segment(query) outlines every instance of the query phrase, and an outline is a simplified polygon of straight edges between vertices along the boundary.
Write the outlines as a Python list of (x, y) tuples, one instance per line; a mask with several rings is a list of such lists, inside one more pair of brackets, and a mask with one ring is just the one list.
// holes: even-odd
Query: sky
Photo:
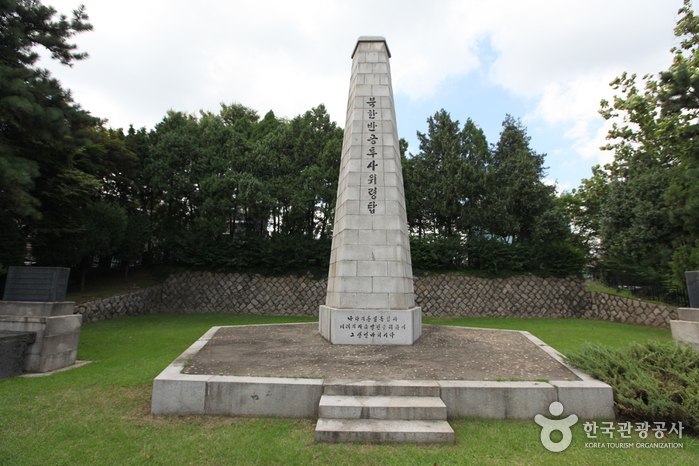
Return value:
[[(202, 110), (218, 113), (221, 104), (237, 102), (256, 110), (262, 116), (272, 109), (277, 117), (292, 118), (323, 103), (334, 121), (344, 128), (353, 50), (359, 36), (385, 36), (392, 56), (390, 62), (399, 136), (408, 140), (410, 154), (420, 152), (416, 132), (427, 132), (427, 118), (443, 108), (462, 124), (469, 118), (482, 128), (490, 144), (497, 143), (506, 114), (520, 119), (527, 130), (532, 150), (546, 154), (547, 181), (563, 192), (579, 186), (581, 179), (591, 176), (591, 166), (612, 161), (612, 153), (600, 150), (610, 126), (598, 113), (601, 98), (612, 101), (615, 93), (608, 84), (624, 71), (641, 76), (667, 70), (672, 61), (671, 48), (679, 43), (673, 32), (683, 0), (432, 0), (292, 0), (197, 0), (82, 0), (94, 29), (71, 38), (90, 57), (69, 68), (47, 58), (39, 63), (71, 91), (75, 101), (113, 128), (152, 128), (171, 110), (197, 113)], [(42, 0), (69, 17), (81, 0)]]

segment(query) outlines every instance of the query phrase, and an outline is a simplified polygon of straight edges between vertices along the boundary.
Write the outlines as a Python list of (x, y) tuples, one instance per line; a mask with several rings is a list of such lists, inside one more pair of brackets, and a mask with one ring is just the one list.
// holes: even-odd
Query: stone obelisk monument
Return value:
[(326, 305), (320, 307), (320, 333), (333, 344), (384, 345), (411, 345), (422, 334), (421, 309), (415, 306), (409, 240), (401, 162), (389, 63), (390, 53), (384, 37), (359, 37), (352, 57), (353, 61), (336, 206)]

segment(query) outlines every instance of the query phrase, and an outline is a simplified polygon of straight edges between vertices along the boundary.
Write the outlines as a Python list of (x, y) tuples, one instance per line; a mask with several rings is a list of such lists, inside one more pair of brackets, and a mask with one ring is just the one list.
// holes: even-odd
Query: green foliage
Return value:
[(201, 232), (194, 230), (187, 230), (166, 247), (159, 248), (157, 253), (162, 255), (165, 250), (170, 251), (168, 257), (158, 257), (158, 262), (163, 263), (230, 272), (255, 273), (278, 275), (290, 273), (304, 273), (309, 271), (326, 276), (329, 265), (331, 239), (327, 237), (315, 239), (302, 234), (289, 235), (274, 233), (267, 237), (256, 235), (225, 236), (214, 240), (202, 238)]
[(611, 385), (614, 391), (615, 408), (618, 415), (634, 421), (663, 422), (679, 422), (695, 431), (699, 431), (699, 353), (690, 347), (649, 341), (645, 343), (634, 343), (627, 347), (616, 349), (593, 343), (585, 343), (577, 352), (566, 353), (566, 360), (592, 376)]
[(569, 218), (563, 204), (555, 197), (555, 188), (544, 184), (544, 155), (538, 154), (530, 148), (526, 130), (519, 121), (507, 115), (498, 144), (489, 149), (483, 132), (469, 119), (461, 130), (458, 121), (452, 121), (448, 112), (441, 110), (428, 119), (428, 133), (418, 133), (421, 153), (403, 160), (408, 223), (415, 236), (411, 237), (411, 253), (413, 265), (420, 270), (452, 270), (491, 276), (505, 276), (517, 273), (564, 276), (581, 273), (586, 259), (578, 237), (571, 233)]
[(486, 187), (486, 166), (489, 162), (490, 155), (484, 133), (469, 119), (461, 130), (458, 121), (452, 121), (449, 113), (442, 109), (427, 119), (428, 129), (427, 134), (417, 133), (420, 144), (420, 153), (404, 160), (403, 168), (406, 196), (408, 220), (412, 230), (420, 236), (433, 232), (442, 237), (450, 237), (480, 227), (487, 214), (484, 210), (483, 199), (487, 198)]
[(451, 237), (443, 238), (436, 236), (414, 236), (410, 238), (411, 259), (413, 267), (417, 269), (435, 271), (442, 271), (459, 270), (462, 266), (465, 260), (465, 253), (464, 248), (458, 237)]
[[(47, 71), (35, 67), (39, 54), (35, 49), (41, 47), (50, 52), (52, 58), (69, 65), (86, 57), (86, 53), (75, 53), (76, 46), (67, 42), (76, 34), (92, 29), (82, 6), (74, 11), (70, 21), (64, 15), (54, 22), (55, 10), (36, 1), (22, 0), (0, 1), (0, 207), (3, 211), (3, 229), (6, 233), (0, 239), (15, 242), (17, 235), (26, 238), (29, 233), (41, 234), (42, 222), (62, 200), (54, 198), (70, 188), (57, 186), (72, 169), (73, 158), (87, 143), (84, 130), (94, 126), (99, 122), (74, 103), (71, 96)], [(13, 244), (2, 242), (0, 249), (14, 249)]]
[(542, 243), (532, 248), (518, 243), (512, 243), (499, 238), (473, 235), (467, 241), (462, 241), (455, 237), (443, 238), (436, 236), (410, 237), (412, 265), (416, 270), (443, 271), (458, 271), (487, 277), (506, 277), (514, 274), (531, 273), (542, 276), (566, 277), (580, 274), (585, 262), (585, 254), (579, 249), (568, 243)]
[(607, 193), (609, 189), (609, 174), (600, 165), (592, 166), (592, 178), (581, 180), (580, 187), (569, 192), (562, 193), (559, 199), (560, 206), (569, 216), (575, 237), (574, 241), (578, 242), (581, 251), (585, 251), (588, 256), (588, 261), (591, 262), (600, 256), (600, 239), (602, 208), (607, 199)]
[(630, 273), (642, 279), (665, 280), (669, 278), (677, 284), (683, 284), (684, 268), (693, 266), (691, 249), (699, 238), (699, 137), (699, 95), (696, 87), (699, 83), (699, 29), (689, 0), (685, 0), (675, 31), (681, 44), (671, 50), (675, 55), (669, 70), (659, 73), (659, 80), (649, 75), (643, 77), (643, 89), (636, 85), (636, 75), (624, 73), (610, 84), (619, 93), (611, 104), (603, 99), (600, 112), (605, 119), (615, 122), (607, 137), (611, 142), (602, 148), (614, 152), (614, 162), (593, 168), (593, 177), (584, 181), (579, 190), (566, 194), (564, 202), (585, 248), (600, 261), (600, 270), (605, 274)]
[(0, 274), (5, 273), (8, 266), (19, 266), (23, 265), (23, 261), (26, 253), (26, 242), (16, 225), (14, 220), (7, 212), (0, 210), (0, 245), (3, 245), (0, 249)]
[[(71, 101), (70, 94), (45, 72), (31, 68), (37, 57), (31, 48), (42, 45), (66, 65), (86, 57), (66, 42), (73, 34), (91, 29), (82, 6), (71, 20), (49, 21), (55, 11), (36, 2), (12, 1), (0, 5), (3, 38), (0, 94), (0, 146), (4, 149), (0, 158), (0, 206), (10, 218), (3, 218), (3, 229), (16, 231), (0, 235), (5, 251), (18, 251), (18, 237), (30, 237), (39, 264), (81, 266), (84, 271), (94, 255), (119, 255), (127, 264), (143, 251), (146, 241), (156, 261), (164, 264), (239, 270), (250, 268), (274, 271), (327, 267), (334, 216), (343, 135), (322, 104), (290, 120), (278, 119), (271, 110), (261, 120), (258, 112), (239, 103), (222, 104), (218, 114), (203, 111), (196, 115), (171, 110), (153, 130), (129, 128), (127, 135), (122, 130), (106, 129)], [(407, 142), (399, 141), (403, 164), (409, 227), (422, 238), (414, 245), (415, 263), (434, 270), (472, 269), (479, 263), (486, 274), (513, 271), (560, 274), (580, 269), (579, 264), (547, 266), (541, 259), (551, 251), (569, 251), (563, 244), (573, 244), (565, 215), (553, 198), (553, 188), (543, 184), (543, 156), (532, 151), (522, 123), (507, 116), (499, 143), (490, 149), (482, 130), (470, 119), (462, 127), (444, 109), (428, 119), (428, 133), (419, 133), (420, 154), (406, 159)], [(0, 259), (8, 263), (18, 261), (10, 252)]]
[(148, 217), (141, 212), (135, 212), (127, 214), (126, 231), (118, 245), (116, 252), (117, 256), (127, 263), (127, 267), (129, 262), (137, 260), (144, 250), (144, 246), (150, 241), (152, 234)]
[(676, 285), (683, 287), (686, 286), (686, 277), (685, 272), (699, 270), (699, 239), (697, 239), (693, 245), (687, 244), (683, 244), (677, 247), (673, 253), (670, 265), (672, 272), (672, 282)]
[(327, 266), (343, 134), (321, 105), (289, 121), (277, 119), (271, 111), (260, 121), (256, 111), (237, 104), (223, 105), (220, 113), (201, 112), (201, 117), (172, 111), (150, 132), (130, 128), (124, 146), (138, 158), (132, 198), (148, 214), (151, 224), (155, 257), (158, 262), (231, 270), (258, 269), (273, 272)]

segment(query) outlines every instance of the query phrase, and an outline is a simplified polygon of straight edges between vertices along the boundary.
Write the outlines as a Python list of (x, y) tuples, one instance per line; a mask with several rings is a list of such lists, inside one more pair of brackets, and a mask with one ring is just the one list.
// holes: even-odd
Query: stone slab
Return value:
[(699, 322), (683, 321), (671, 321), (671, 329), (673, 338), (675, 341), (682, 342), (689, 345), (696, 350), (699, 351)]
[(63, 372), (81, 367), (88, 364), (93, 361), (81, 360), (76, 360), (74, 364), (50, 371), (41, 373), (23, 373), (20, 377), (27, 378), (46, 377), (58, 373)]
[(27, 348), (25, 360), (24, 370), (28, 372), (45, 372), (52, 371), (75, 364), (83, 315), (71, 315), (49, 316), (50, 317), (0, 315), (0, 330), (4, 330), (36, 333), (36, 341)]
[(695, 322), (699, 322), (699, 308), (678, 308), (678, 320), (683, 321)]
[(349, 396), (385, 396), (436, 397), (440, 396), (441, 389), (438, 381), (430, 380), (362, 380), (340, 379), (326, 379), (324, 385), (324, 395)]
[[(450, 353), (446, 355), (449, 362), (439, 363), (441, 371), (413, 372), (415, 360), (392, 354), (396, 350), (419, 353), (423, 361), (428, 361), (432, 352), (441, 354), (448, 350), (438, 345), (400, 347), (354, 346), (334, 346), (316, 334), (322, 345), (318, 353), (312, 352), (314, 365), (320, 368), (321, 379), (311, 379), (253, 376), (220, 376), (216, 373), (206, 374), (182, 373), (194, 366), (199, 352), (205, 351), (208, 361), (217, 353), (204, 350), (210, 340), (220, 343), (224, 340), (216, 335), (218, 331), (234, 327), (214, 327), (182, 354), (154, 380), (152, 412), (156, 414), (207, 414), (207, 402), (211, 413), (237, 415), (270, 415), (270, 408), (259, 401), (266, 398), (284, 400), (308, 396), (304, 410), (292, 412), (289, 417), (316, 417), (318, 412), (318, 404), (322, 395), (345, 396), (442, 396), (449, 418), (468, 416), (503, 419), (532, 419), (537, 414), (549, 415), (548, 408), (551, 402), (560, 400), (566, 410), (584, 419), (610, 419), (614, 417), (612, 388), (575, 368), (564, 364), (558, 352), (526, 332), (446, 327), (437, 329), (447, 331), (442, 338), (454, 332), (463, 332), (466, 348), (472, 348), (471, 339), (478, 334), (492, 338), (497, 335), (504, 335), (514, 343), (521, 339), (566, 370), (560, 374), (569, 374), (569, 380), (552, 378), (548, 382), (526, 381), (458, 380), (466, 373), (461, 369), (462, 358)], [(265, 343), (277, 349), (270, 353), (266, 365), (264, 359), (256, 360), (257, 365), (268, 366), (262, 370), (278, 373), (273, 361), (288, 369), (290, 377), (298, 373), (290, 358), (297, 344), (306, 347), (308, 343), (302, 339), (296, 341), (289, 335), (298, 335), (303, 328), (316, 324), (278, 324), (235, 327), (256, 340), (260, 338), (256, 331), (277, 329), (266, 338), (279, 340)], [(383, 367), (385, 363), (397, 374), (436, 374), (439, 378), (433, 380), (409, 378), (391, 379), (345, 379), (334, 376), (337, 372), (334, 365), (327, 366), (329, 371), (324, 373), (323, 357), (334, 351), (343, 352), (347, 362), (354, 359), (354, 353), (360, 351), (359, 361)], [(224, 398), (207, 400), (208, 387), (211, 382), (218, 384), (216, 391)], [(532, 353), (522, 358), (515, 348), (511, 346), (509, 364), (516, 358), (536, 360)], [(389, 358), (376, 360), (371, 354), (364, 355), (366, 350), (390, 353)], [(244, 399), (238, 408), (227, 394), (237, 394)], [(276, 405), (276, 416), (290, 408)], [(447, 369), (452, 371), (451, 380), (443, 380)], [(247, 355), (233, 349), (237, 357), (247, 359)], [(361, 373), (376, 372), (369, 364)], [(428, 326), (428, 341), (430, 333), (435, 326)], [(225, 383), (241, 387), (224, 387)], [(286, 389), (296, 393), (283, 394)]]
[(414, 420), (380, 420), (364, 419), (360, 420), (326, 419), (320, 418), (317, 423), (315, 437), (316, 441), (330, 443), (449, 443), (453, 444), (455, 440), (454, 431), (446, 421)]
[(411, 345), (422, 335), (421, 314), (421, 308), (416, 308), (405, 310), (388, 310), (338, 309), (327, 306), (321, 306), (321, 311), (325, 319), (319, 323), (319, 332), (333, 344), (348, 345)]
[(70, 315), (74, 314), (75, 302), (40, 302), (18, 301), (0, 301), (0, 315), (8, 315), (28, 317), (30, 316), (47, 317)]
[(207, 381), (205, 413), (212, 415), (257, 416), (302, 418), (317, 416), (319, 403), (322, 393), (322, 379), (266, 378), (219, 376), (215, 376)]
[(440, 381), (441, 391), (441, 396), (446, 405), (449, 418), (468, 417), (476, 417), (496, 419), (533, 419), (536, 414), (547, 414), (550, 403), (557, 401), (556, 389), (550, 384), (543, 382), (497, 382), (475, 381)]
[(64, 301), (66, 293), (70, 269), (59, 267), (23, 267), (9, 266), (8, 271), (3, 298), (4, 301), (54, 302), (59, 302)]
[(322, 394), (322, 379), (281, 378), (265, 377), (260, 378), (252, 377), (183, 374), (182, 371), (209, 341), (214, 338), (220, 327), (213, 327), (194, 343), (160, 374), (154, 380), (151, 411), (154, 414), (202, 414), (244, 416), (315, 417), (318, 410), (318, 403)]
[(318, 416), (322, 418), (347, 419), (391, 419), (395, 420), (408, 419), (435, 420), (447, 420), (447, 411), (444, 402), (438, 397), (410, 396), (341, 396), (323, 395), (320, 400)]
[(552, 381), (548, 382), (557, 389), (557, 400), (563, 405), (564, 409), (563, 416), (574, 414), (583, 419), (614, 419), (614, 409), (613, 388), (607, 384), (594, 379), (589, 381), (577, 382), (561, 380)]

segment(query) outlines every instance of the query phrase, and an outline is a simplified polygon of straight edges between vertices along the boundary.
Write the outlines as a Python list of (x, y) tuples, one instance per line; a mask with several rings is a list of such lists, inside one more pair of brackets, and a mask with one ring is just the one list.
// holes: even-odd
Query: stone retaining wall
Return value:
[[(588, 291), (584, 281), (577, 279), (542, 278), (530, 275), (496, 279), (490, 279), (446, 274), (414, 277), (416, 304), (422, 308), (424, 317), (465, 317), (584, 318), (669, 328), (669, 320), (677, 318), (677, 310), (672, 307)], [(169, 277), (163, 284), (119, 296), (77, 305), (75, 312), (83, 315), (85, 323), (120, 317), (159, 313), (197, 313), (208, 312), (271, 315), (304, 316), (317, 316), (320, 305), (325, 303), (327, 280), (316, 280), (306, 277), (263, 277), (259, 275), (233, 274), (220, 274), (205, 272), (187, 272)]]
[(194, 313), (211, 312), (245, 314), (300, 316), (317, 316), (320, 304), (324, 304), (328, 280), (313, 280), (307, 277), (288, 276), (284, 277), (264, 277), (260, 275), (234, 274), (226, 274), (187, 272), (176, 276), (169, 277), (162, 285), (161, 312), (175, 312)]
[(126, 294), (76, 305), (74, 313), (83, 315), (83, 323), (91, 323), (99, 321), (129, 316), (136, 316), (156, 313), (160, 312), (160, 304), (162, 292), (162, 285), (158, 285), (148, 288), (139, 290)]
[(590, 305), (589, 293), (583, 280), (576, 279), (542, 278), (532, 275), (495, 279), (444, 274), (440, 275), (415, 277), (414, 282), (416, 297), (416, 305), (422, 307), (424, 316), (437, 317), (512, 317), (535, 318), (547, 317), (564, 318), (581, 317)]
[(597, 320), (603, 320), (649, 326), (670, 329), (670, 320), (678, 320), (677, 308), (667, 305), (651, 303), (609, 294), (597, 292), (589, 292), (591, 299), (590, 309), (584, 315), (585, 318)]

